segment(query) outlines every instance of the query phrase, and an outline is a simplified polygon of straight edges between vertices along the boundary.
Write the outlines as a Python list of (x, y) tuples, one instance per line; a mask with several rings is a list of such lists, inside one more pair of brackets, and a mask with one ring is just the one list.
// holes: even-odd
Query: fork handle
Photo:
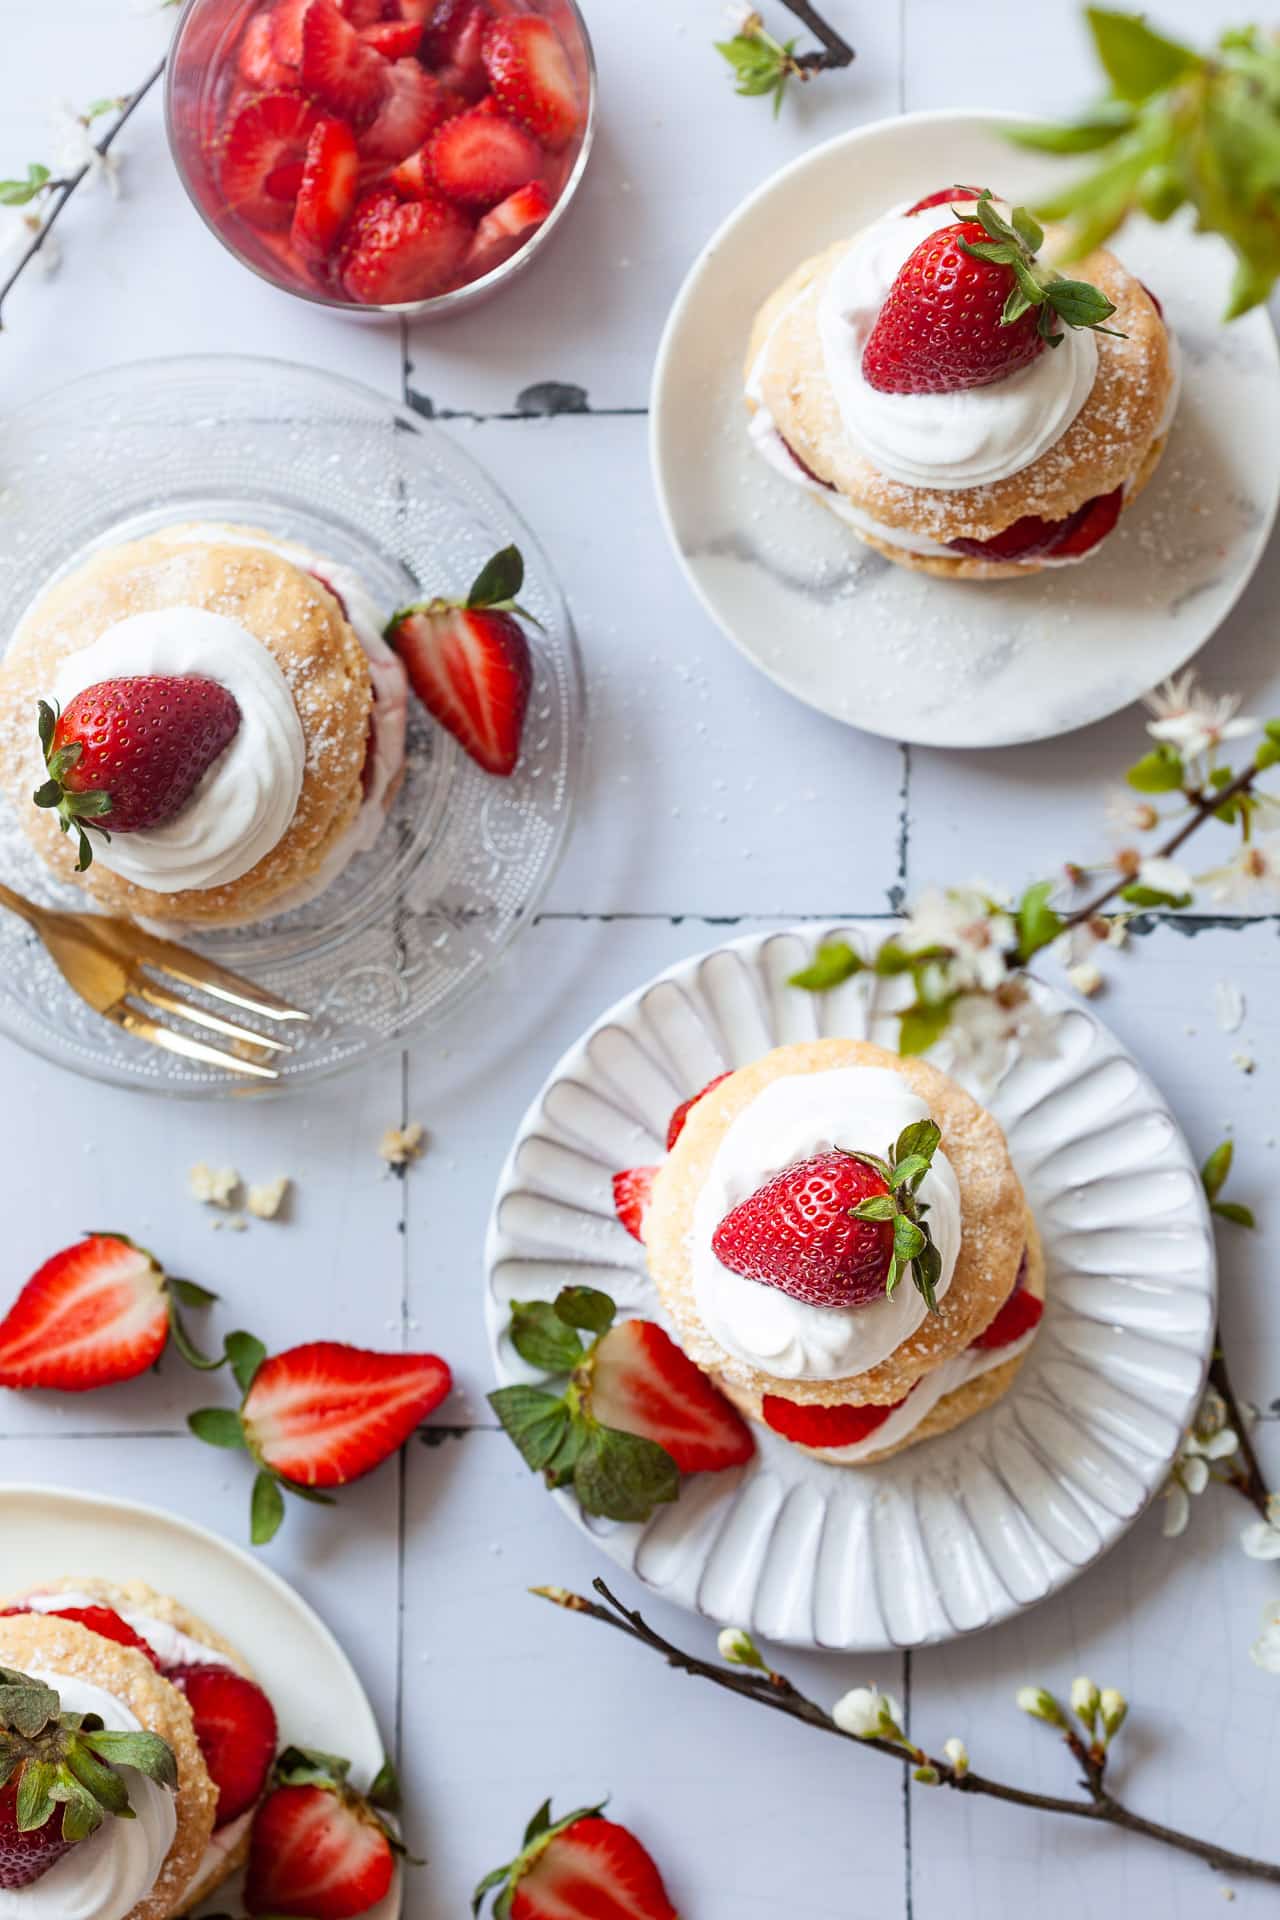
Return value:
[(0, 905), (9, 909), (20, 916), (35, 930), (39, 932), (41, 916), (40, 910), (32, 903), (0, 882)]

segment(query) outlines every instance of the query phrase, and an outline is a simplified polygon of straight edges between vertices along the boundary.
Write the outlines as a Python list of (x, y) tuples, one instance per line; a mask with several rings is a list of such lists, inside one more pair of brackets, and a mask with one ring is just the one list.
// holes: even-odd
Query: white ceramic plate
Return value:
[[(282, 1740), (349, 1757), (356, 1783), (367, 1786), (383, 1763), (384, 1749), (374, 1715), (354, 1668), (330, 1631), (300, 1596), (269, 1568), (207, 1530), (177, 1516), (136, 1503), (78, 1494), (55, 1486), (17, 1484), (0, 1488), (3, 1590), (9, 1594), (59, 1576), (91, 1575), (109, 1580), (139, 1579), (189, 1605), (240, 1649), (269, 1690), (279, 1721)], [(369, 1920), (398, 1920), (402, 1908), (399, 1875), (394, 1889)], [(236, 1905), (237, 1878), (216, 1892), (210, 1906), (224, 1911)]]
[[(1037, 988), (1059, 1025), (1056, 1057), (1015, 1062), (986, 1102), (1001, 1122), (1042, 1234), (1048, 1265), (1048, 1310), (1013, 1387), (996, 1406), (955, 1431), (870, 1467), (843, 1469), (812, 1460), (758, 1426), (756, 1459), (743, 1470), (688, 1479), (680, 1498), (643, 1526), (583, 1521), (604, 1551), (665, 1598), (780, 1642), (857, 1651), (935, 1643), (1003, 1620), (1059, 1589), (1113, 1546), (1160, 1487), (1201, 1392), (1215, 1326), (1216, 1270), (1208, 1216), (1191, 1152), (1155, 1088), (1109, 1032), (1075, 1001)], [(659, 1317), (640, 1247), (614, 1219), (610, 1181), (615, 1170), (660, 1159), (671, 1109), (722, 1070), (746, 1064), (777, 1044), (833, 1034), (895, 1043), (886, 1012), (868, 1020), (867, 973), (821, 999), (785, 984), (831, 929), (808, 927), (738, 941), (677, 965), (608, 1011), (561, 1061), (525, 1118), (499, 1184), (487, 1247), (489, 1323), (501, 1382), (536, 1379), (505, 1339), (510, 1299), (552, 1297), (561, 1284), (586, 1283), (610, 1292), (627, 1312)], [(838, 930), (866, 952), (883, 926)], [(577, 1504), (566, 1492), (553, 1496), (579, 1520)]]
[(939, 111), (874, 123), (822, 145), (766, 182), (729, 218), (697, 259), (674, 306), (658, 357), (653, 388), (652, 456), (659, 501), (678, 559), (708, 613), (751, 661), (795, 696), (847, 723), (898, 739), (945, 746), (989, 747), (1055, 736), (1118, 710), (1188, 660), (1226, 618), (1260, 558), (1280, 495), (1280, 386), (1275, 335), (1262, 309), (1223, 328), (1228, 252), (1217, 240), (1193, 238), (1182, 223), (1131, 222), (1117, 243), (1127, 265), (1157, 292), (1185, 350), (1186, 378), (1178, 418), (1157, 477), (1101, 550), (1085, 563), (1008, 582), (947, 582), (905, 571), (867, 548), (818, 501), (773, 473), (747, 444), (742, 368), (752, 319), (761, 302), (797, 264), (900, 202), (960, 179), (974, 179), (1022, 201), (1071, 176), (1069, 164), (1018, 151), (998, 135), (1017, 116)]

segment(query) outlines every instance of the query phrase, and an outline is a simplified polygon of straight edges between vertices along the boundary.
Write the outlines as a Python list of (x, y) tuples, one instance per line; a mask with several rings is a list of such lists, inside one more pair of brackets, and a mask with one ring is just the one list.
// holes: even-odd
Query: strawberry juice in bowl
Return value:
[(169, 60), (166, 103), (168, 137), (183, 185), (211, 230), (242, 263), (286, 292), (345, 312), (444, 317), (488, 298), (528, 267), (567, 212), (588, 161), (597, 109), (593, 49), (575, 0), (187, 0)]

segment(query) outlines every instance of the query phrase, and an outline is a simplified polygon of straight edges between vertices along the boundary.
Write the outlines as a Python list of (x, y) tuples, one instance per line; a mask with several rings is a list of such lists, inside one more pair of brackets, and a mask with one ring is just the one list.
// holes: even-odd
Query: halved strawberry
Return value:
[(218, 1791), (215, 1830), (223, 1828), (256, 1805), (264, 1792), (276, 1756), (278, 1737), (276, 1715), (269, 1699), (256, 1683), (229, 1667), (218, 1664), (189, 1663), (165, 1668), (165, 1677), (184, 1694), (192, 1711), (197, 1739), (209, 1774)]
[(1061, 534), (1048, 551), (1053, 559), (1079, 558), (1101, 542), (1115, 527), (1123, 509), (1125, 488), (1121, 485), (1107, 495), (1095, 497), (1072, 520), (1073, 524)]
[(276, 52), (271, 13), (257, 13), (250, 20), (240, 46), (238, 64), (241, 73), (251, 88), (264, 91), (290, 88), (296, 84), (297, 75), (295, 70), (280, 60)]
[(420, 46), (423, 30), (421, 22), (393, 19), (375, 23), (359, 30), (361, 39), (390, 63), (413, 56)]
[(947, 543), (953, 550), (967, 556), (1003, 562), (1022, 561), (1052, 557), (1078, 558), (1101, 541), (1115, 526), (1123, 506), (1124, 490), (1121, 486), (1108, 495), (1092, 497), (1070, 515), (1056, 521), (1033, 515), (1024, 515), (997, 534), (986, 539), (955, 538)]
[(699, 1101), (730, 1077), (732, 1069), (716, 1076), (697, 1093), (677, 1106), (670, 1119), (666, 1140), (666, 1145), (668, 1152), (672, 1149), (683, 1130), (691, 1110)]
[(245, 1440), (252, 1454), (286, 1482), (307, 1487), (342, 1486), (373, 1471), (400, 1448), (449, 1392), (452, 1374), (444, 1361), (431, 1354), (382, 1354), (331, 1341), (304, 1344), (263, 1361), (252, 1381), (240, 1411)]
[(302, 57), (302, 22), (313, 0), (276, 0), (268, 14), (271, 42), (276, 59), (294, 70), (300, 68)]
[(190, 1282), (171, 1280), (151, 1254), (122, 1235), (98, 1233), (51, 1257), (28, 1282), (0, 1326), (0, 1387), (85, 1391), (137, 1377), (158, 1362), (171, 1331), (184, 1356), (197, 1365), (207, 1364), (189, 1342), (176, 1303), (206, 1305), (215, 1297)]
[(162, 1664), (151, 1647), (115, 1610), (105, 1606), (93, 1605), (86, 1607), (69, 1607), (53, 1609), (38, 1609), (22, 1606), (12, 1606), (2, 1610), (2, 1618), (39, 1612), (48, 1617), (69, 1620), (115, 1643), (143, 1653), (158, 1669)]
[(318, 108), (298, 92), (281, 91), (261, 95), (247, 102), (234, 117), (225, 137), (219, 164), (220, 185), (228, 210), (267, 230), (288, 228), (292, 218), (292, 200), (299, 188), (308, 140), (320, 116)]
[(470, 100), (478, 99), (487, 89), (488, 81), (483, 56), (484, 38), (494, 18), (486, 0), (438, 0), (427, 20), (423, 43), (423, 56), (436, 70), (438, 78)]
[(506, 257), (549, 217), (554, 203), (542, 180), (534, 180), (512, 194), (483, 216), (478, 225), (467, 261), (474, 270), (486, 271)]
[(956, 185), (933, 192), (926, 196), (907, 209), (906, 218), (940, 205), (958, 201), (962, 204), (977, 200), (980, 196), (981, 189), (960, 185)]
[(522, 14), (497, 21), (484, 36), (483, 59), (491, 88), (506, 111), (531, 129), (544, 146), (555, 152), (566, 146), (580, 125), (581, 111), (570, 64), (561, 41), (549, 21), (535, 14)]
[(327, 259), (349, 220), (356, 203), (360, 166), (355, 135), (344, 121), (328, 118), (319, 121), (311, 134), (291, 230), (292, 244), (302, 259), (313, 265), (320, 265)]
[(643, 1243), (645, 1218), (651, 1198), (653, 1183), (658, 1171), (657, 1166), (639, 1166), (616, 1173), (613, 1177), (612, 1186), (615, 1211), (620, 1222), (631, 1236)]
[(445, 290), (456, 278), (470, 243), (473, 229), (463, 212), (435, 193), (402, 203), (396, 194), (386, 196), (391, 204), (362, 223), (358, 240), (344, 254), (341, 272), (344, 288), (353, 299), (369, 305), (400, 305), (428, 298)]
[(744, 1463), (755, 1452), (750, 1430), (735, 1408), (659, 1325), (645, 1320), (625, 1320), (614, 1325), (597, 1343), (588, 1360), (590, 1412), (602, 1425), (652, 1439), (670, 1455), (681, 1472), (717, 1471)]
[(502, 1888), (493, 1911), (508, 1920), (678, 1920), (656, 1864), (629, 1830), (602, 1818), (599, 1807), (578, 1810), (553, 1825), (549, 1800), (526, 1828), (521, 1852), (515, 1860), (487, 1876), (474, 1893), (472, 1912), (478, 1914), (488, 1892)]
[(1020, 1284), (1005, 1301), (992, 1321), (970, 1344), (971, 1350), (994, 1351), (1013, 1343), (1038, 1325), (1044, 1310), (1044, 1302), (1028, 1289)]
[(503, 115), (478, 107), (446, 121), (435, 131), (428, 146), (428, 166), (439, 190), (450, 199), (466, 207), (490, 208), (538, 177), (544, 161), (540, 147), (530, 135)]
[(367, 124), (376, 114), (386, 91), (387, 63), (364, 41), (332, 0), (312, 0), (302, 19), (301, 83), (333, 112), (349, 120), (357, 128)]
[(404, 58), (387, 67), (385, 95), (375, 117), (360, 136), (360, 151), (365, 157), (387, 162), (399, 162), (417, 150), (445, 116), (442, 110), (445, 94), (437, 81), (413, 58)]
[(764, 1395), (761, 1415), (769, 1427), (794, 1443), (811, 1448), (834, 1449), (858, 1443), (876, 1431), (902, 1401), (888, 1405), (803, 1405), (780, 1396)]
[(302, 1916), (307, 1920), (348, 1920), (367, 1913), (387, 1897), (395, 1877), (395, 1842), (371, 1800), (354, 1792), (347, 1782), (348, 1762), (290, 1747), (282, 1754), (276, 1772), (277, 1784), (260, 1807), (253, 1824), (243, 1900), (249, 1915)]
[[(524, 577), (523, 559), (512, 546), (495, 555), (473, 583), (464, 603), (440, 597), (399, 611), (386, 628), (386, 638), (403, 659), (413, 689), (432, 714), (484, 770), (504, 777), (517, 766), (534, 673), (532, 654), (515, 616), (527, 618), (517, 601)], [(405, 216), (430, 203), (408, 202), (400, 210)]]

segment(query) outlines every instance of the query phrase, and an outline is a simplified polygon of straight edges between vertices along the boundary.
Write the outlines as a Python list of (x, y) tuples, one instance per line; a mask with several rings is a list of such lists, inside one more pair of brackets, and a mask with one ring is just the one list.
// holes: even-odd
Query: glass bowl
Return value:
[(358, 316), (388, 315), (419, 319), (445, 318), (482, 303), (509, 285), (533, 263), (565, 218), (585, 172), (594, 139), (597, 114), (597, 72), (590, 36), (576, 0), (488, 0), (495, 14), (537, 14), (550, 21), (566, 51), (584, 109), (581, 131), (564, 155), (555, 156), (557, 197), (551, 213), (514, 252), (480, 277), (426, 299), (385, 306), (349, 300), (333, 283), (308, 275), (287, 245), (287, 234), (266, 232), (225, 208), (215, 162), (219, 124), (245, 27), (269, 0), (187, 0), (175, 34), (167, 68), (165, 104), (167, 136), (180, 179), (210, 231), (243, 264), (281, 290), (317, 305)]
[[(543, 625), (529, 630), (535, 675), (520, 763), (510, 779), (487, 776), (411, 698), (406, 775), (375, 848), (361, 855), (313, 902), (251, 927), (203, 932), (189, 944), (307, 1009), (313, 1016), (281, 1071), (285, 1090), (352, 1068), (449, 1020), (463, 997), (478, 987), (531, 916), (556, 866), (567, 832), (579, 778), (584, 721), (579, 650), (563, 595), (537, 540), (486, 475), (441, 429), (361, 385), (279, 361), (211, 355), (127, 365), (92, 375), (10, 415), (5, 426), (5, 489), (0, 495), (0, 648), (35, 596), (93, 552), (183, 521), (212, 520), (258, 527), (354, 567), (386, 610), (420, 598), (462, 591), (494, 551), (514, 541), (526, 560), (523, 602)], [(23, 922), (0, 910), (0, 1032), (58, 1064), (114, 1084), (178, 1095), (244, 1094), (244, 1081), (152, 1049), (96, 1016), (72, 993)], [(90, 896), (53, 876), (0, 796), (0, 880), (40, 904), (86, 909)]]

